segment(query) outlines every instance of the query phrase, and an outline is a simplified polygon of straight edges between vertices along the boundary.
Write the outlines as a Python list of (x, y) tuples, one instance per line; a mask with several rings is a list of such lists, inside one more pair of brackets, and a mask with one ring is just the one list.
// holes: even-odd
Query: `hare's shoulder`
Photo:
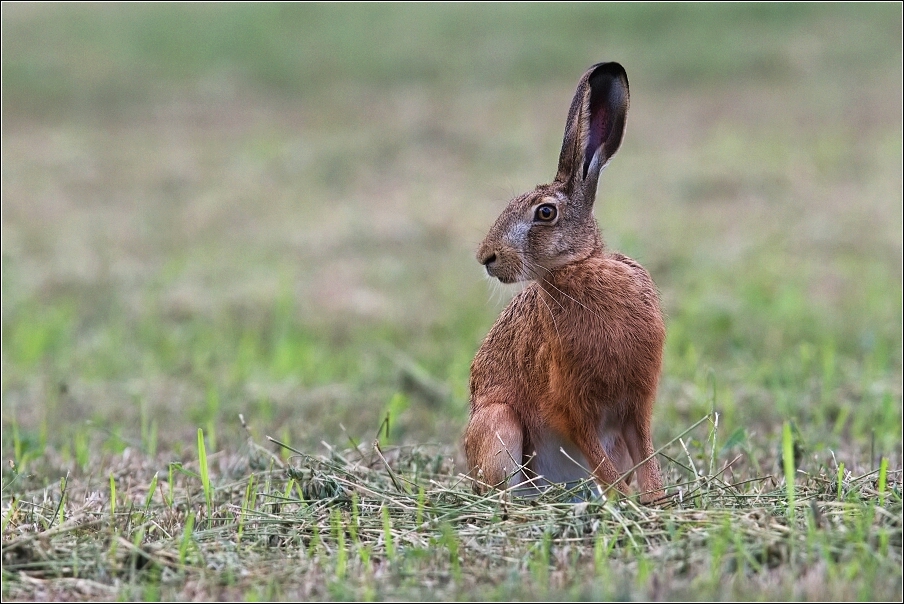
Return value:
[(644, 302), (651, 307), (659, 309), (659, 292), (649, 272), (637, 261), (619, 252), (608, 252), (605, 257), (605, 261), (609, 262), (623, 270), (625, 274), (629, 276), (634, 289), (634, 293)]
[(648, 271), (637, 261), (619, 252), (615, 252), (609, 251), (605, 257), (610, 260), (614, 261), (628, 268), (630, 273), (637, 279), (652, 283), (652, 279)]

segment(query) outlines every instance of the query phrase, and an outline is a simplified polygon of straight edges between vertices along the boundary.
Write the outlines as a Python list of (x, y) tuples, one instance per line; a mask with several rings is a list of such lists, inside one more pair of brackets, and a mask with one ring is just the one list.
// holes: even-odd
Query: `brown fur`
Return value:
[[(465, 435), (465, 452), (476, 487), (513, 485), (542, 473), (542, 468), (567, 467), (568, 462), (556, 457), (555, 445), (537, 450), (538, 443), (562, 442), (580, 452), (604, 493), (613, 488), (628, 494), (631, 475), (620, 476), (635, 465), (643, 502), (663, 497), (662, 482), (651, 439), (652, 408), (660, 372), (665, 330), (656, 290), (648, 272), (628, 257), (605, 250), (592, 211), (599, 173), (621, 144), (628, 105), (628, 83), (623, 69), (616, 63), (595, 64), (580, 80), (570, 109), (556, 179), (512, 200), (497, 220), (478, 250), (477, 257), (491, 275), (505, 282), (532, 280), (501, 314), (475, 356), (471, 370), (471, 416)], [(544, 203), (556, 208), (556, 220), (542, 222), (536, 209)]]

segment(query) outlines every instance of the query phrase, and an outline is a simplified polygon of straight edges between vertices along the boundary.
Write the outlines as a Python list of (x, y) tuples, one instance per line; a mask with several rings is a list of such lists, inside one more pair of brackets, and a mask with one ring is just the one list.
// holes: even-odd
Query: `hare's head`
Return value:
[(602, 246), (593, 214), (593, 205), (600, 173), (620, 146), (624, 133), (629, 100), (627, 75), (619, 63), (599, 63), (589, 69), (580, 80), (568, 115), (557, 173), (551, 184), (541, 186), (512, 200), (498, 218), (478, 249), (477, 258), (490, 275), (505, 283), (534, 279), (550, 271), (590, 256)]

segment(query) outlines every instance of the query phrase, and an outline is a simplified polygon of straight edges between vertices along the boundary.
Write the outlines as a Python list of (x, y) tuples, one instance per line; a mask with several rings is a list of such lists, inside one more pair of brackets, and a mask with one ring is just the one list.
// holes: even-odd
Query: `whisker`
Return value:
[(545, 270), (550, 270), (535, 263), (530, 262), (526, 257), (523, 262), (530, 267), (530, 277), (536, 281), (538, 286), (546, 292), (549, 296), (562, 310), (566, 310), (564, 305), (557, 299), (553, 296), (543, 287), (542, 282), (547, 282), (535, 269), (539, 268)]
[[(538, 282), (541, 280), (558, 292), (598, 318), (602, 319), (603, 317), (599, 315), (596, 311), (562, 290), (545, 278), (537, 274)], [(535, 264), (536, 268), (542, 269), (549, 273), (553, 272), (551, 270), (534, 263), (530, 264)], [(525, 259), (525, 262), (530, 262), (529, 260)]]
[[(545, 301), (543, 296), (539, 296), (539, 298), (543, 303), (546, 307), (550, 313), (551, 318), (558, 338), (561, 343), (562, 341), (561, 334), (560, 334), (554, 314), (550, 306)], [(543, 289), (542, 285), (538, 281), (538, 286)]]

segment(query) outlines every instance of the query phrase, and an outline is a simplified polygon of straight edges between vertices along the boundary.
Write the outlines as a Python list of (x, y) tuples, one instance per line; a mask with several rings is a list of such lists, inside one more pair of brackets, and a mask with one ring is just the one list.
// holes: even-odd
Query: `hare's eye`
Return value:
[(555, 206), (551, 204), (543, 204), (538, 206), (535, 212), (535, 220), (543, 222), (549, 222), (555, 219), (557, 215), (557, 211)]

